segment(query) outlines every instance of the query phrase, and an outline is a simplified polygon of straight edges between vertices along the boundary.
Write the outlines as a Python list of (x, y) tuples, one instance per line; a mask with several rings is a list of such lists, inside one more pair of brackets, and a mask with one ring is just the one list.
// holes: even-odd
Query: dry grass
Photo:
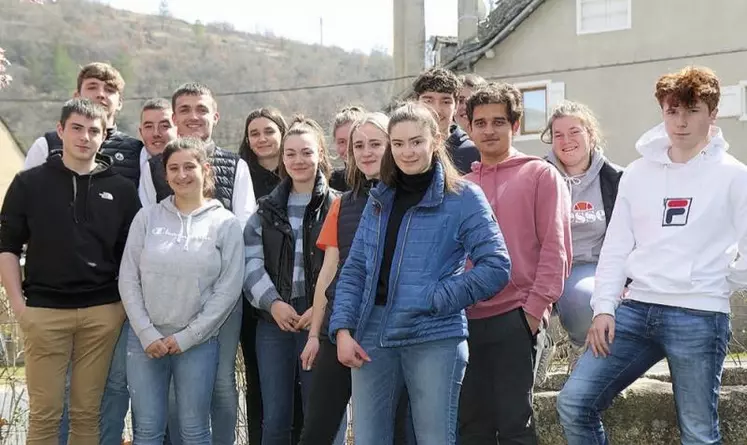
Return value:
[(0, 287), (0, 445), (7, 445), (20, 443), (18, 438), (27, 431), (28, 411), (26, 402), (25, 369), (22, 365), (23, 353), (21, 332), (10, 308), (4, 290)]

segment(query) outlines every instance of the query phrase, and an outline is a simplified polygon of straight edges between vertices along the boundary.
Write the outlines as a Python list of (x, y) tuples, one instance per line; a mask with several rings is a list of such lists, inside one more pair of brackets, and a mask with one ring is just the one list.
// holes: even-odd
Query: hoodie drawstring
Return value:
[(181, 213), (177, 212), (177, 216), (179, 217), (180, 221), (180, 231), (175, 242), (180, 243), (183, 238), (185, 239), (185, 243), (183, 249), (184, 251), (188, 250), (192, 221), (192, 214), (188, 215), (187, 219), (186, 228), (186, 236), (185, 233), (185, 227), (184, 220)]
[(90, 193), (92, 186), (92, 176), (94, 175), (89, 175), (88, 178), (88, 183), (87, 188), (84, 205), (85, 205), (84, 218), (85, 222), (89, 220), (88, 215), (89, 213)]
[(581, 178), (580, 178), (573, 176), (563, 176), (563, 178), (570, 191), (572, 192), (573, 188), (573, 186), (579, 186), (582, 182)]
[(73, 199), (71, 204), (73, 213), (74, 221), (76, 224), (79, 223), (77, 216), (77, 204), (76, 206), (77, 198), (77, 183), (75, 175), (71, 176), (73, 188)]
[(185, 244), (183, 250), (188, 250), (191, 232), (192, 218), (192, 214), (190, 214), (187, 219), (186, 235), (186, 239)]

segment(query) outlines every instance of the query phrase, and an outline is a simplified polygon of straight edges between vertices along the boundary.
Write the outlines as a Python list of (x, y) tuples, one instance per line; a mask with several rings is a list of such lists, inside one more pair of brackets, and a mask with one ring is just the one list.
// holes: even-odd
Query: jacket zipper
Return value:
[(380, 346), (384, 348), (384, 330), (389, 313), (391, 309), (393, 297), (391, 290), (396, 288), (402, 263), (404, 250), (407, 240), (411, 219), (417, 208), (413, 208), (407, 211), (409, 213), (402, 244), (399, 257), (394, 282), (390, 281), (387, 297), (386, 309), (382, 321), (380, 329)]

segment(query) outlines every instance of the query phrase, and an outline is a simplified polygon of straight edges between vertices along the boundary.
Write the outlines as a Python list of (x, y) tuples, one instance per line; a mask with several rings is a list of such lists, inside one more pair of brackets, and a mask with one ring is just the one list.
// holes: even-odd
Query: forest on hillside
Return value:
[[(146, 15), (117, 10), (90, 0), (64, 0), (43, 5), (15, 0), (0, 0), (0, 45), (11, 64), (7, 71), (13, 78), (12, 84), (0, 92), (0, 115), (26, 148), (42, 133), (52, 128), (59, 115), (61, 101), (73, 96), (79, 67), (93, 61), (108, 61), (121, 71), (126, 82), (125, 105), (118, 118), (118, 126), (124, 131), (136, 136), (140, 107), (144, 99), (152, 97), (168, 97), (180, 83), (200, 80), (217, 93), (221, 118), (214, 137), (220, 146), (236, 150), (242, 137), (244, 120), (249, 111), (260, 106), (274, 105), (288, 116), (296, 112), (315, 118), (326, 127), (338, 108), (351, 102), (376, 110), (388, 103), (393, 93), (393, 82), (381, 82), (339, 87), (256, 93), (263, 91), (389, 78), (393, 77), (393, 62), (388, 54), (377, 52), (367, 54), (345, 51), (340, 48), (306, 44), (273, 36), (238, 32), (228, 23), (190, 23), (172, 18), (164, 1), (159, 15)], [(236, 92), (245, 94), (221, 95)]]

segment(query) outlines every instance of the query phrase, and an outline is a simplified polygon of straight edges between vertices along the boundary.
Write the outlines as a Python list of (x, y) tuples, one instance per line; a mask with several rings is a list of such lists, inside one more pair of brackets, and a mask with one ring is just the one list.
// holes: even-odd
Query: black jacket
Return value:
[(344, 192), (348, 191), (350, 187), (347, 183), (346, 174), (346, 168), (342, 168), (333, 170), (330, 176), (329, 185), (332, 189), (340, 192)]
[(618, 191), (619, 183), (622, 175), (624, 171), (622, 167), (605, 160), (599, 173), (599, 177), (601, 186), (601, 190), (603, 205), (607, 223), (609, 225), (613, 211)]
[(52, 308), (80, 308), (111, 303), (120, 300), (117, 282), (120, 263), (131, 222), (140, 207), (137, 191), (132, 183), (112, 170), (110, 158), (99, 154), (97, 158), (97, 167), (91, 174), (79, 175), (65, 167), (60, 156), (54, 154), (45, 164), (16, 174), (7, 192), (0, 215), (0, 252), (10, 252), (19, 256), (27, 243), (24, 290), (28, 306)]
[(320, 333), (326, 337), (328, 333), (329, 322), (333, 306), (336, 284), (337, 280), (350, 251), (363, 211), (367, 203), (370, 189), (373, 183), (369, 181), (356, 195), (351, 191), (347, 191), (341, 196), (337, 227), (337, 243), (339, 251), (339, 260), (337, 272), (335, 277), (328, 287), (325, 293), (328, 301), (326, 307), (325, 315)]
[(458, 125), (452, 124), (451, 129), (451, 133), (446, 142), (446, 148), (452, 159), (454, 165), (460, 172), (463, 175), (471, 172), (471, 164), (476, 161), (480, 161), (480, 155), (478, 150), (465, 131), (461, 129)]
[[(138, 187), (140, 174), (140, 154), (144, 144), (139, 140), (131, 137), (113, 127), (106, 130), (106, 137), (101, 146), (100, 152), (110, 158), (112, 162), (111, 168), (114, 172), (118, 173), (132, 181), (136, 188)], [(55, 130), (44, 134), (48, 147), (49, 156), (62, 153), (62, 142)]]
[[(276, 289), (284, 301), (289, 302), (292, 290), (295, 247), (295, 240), (287, 212), (287, 204), (292, 186), (290, 178), (285, 178), (272, 192), (258, 201), (258, 213), (261, 221), (265, 268)], [(311, 198), (306, 208), (303, 222), (304, 262), (305, 284), (309, 307), (313, 304), (313, 297), (317, 278), (322, 266), (323, 252), (315, 245), (329, 208), (336, 195), (328, 186), (325, 177), (319, 171)], [(274, 321), (269, 313), (262, 311), (262, 316), (269, 321)]]

